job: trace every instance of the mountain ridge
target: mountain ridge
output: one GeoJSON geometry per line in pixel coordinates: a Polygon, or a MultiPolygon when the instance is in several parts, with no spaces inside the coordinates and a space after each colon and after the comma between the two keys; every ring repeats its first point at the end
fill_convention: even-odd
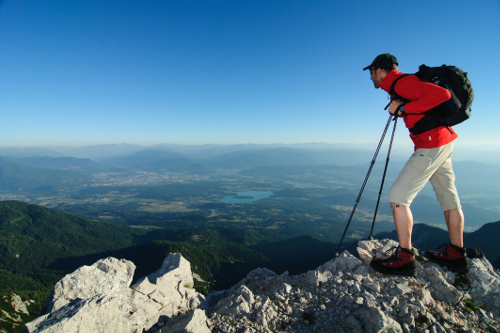
{"type": "Polygon", "coordinates": [[[257,268],[231,288],[204,296],[192,290],[194,280],[189,262],[176,252],[168,256],[159,270],[131,284],[134,263],[110,257],[102,259],[90,266],[83,267],[66,276],[56,284],[40,317],[26,324],[24,333],[71,332],[142,332],[186,332],[199,333],[222,332],[359,332],[380,333],[384,332],[467,331],[496,332],[500,327],[500,277],[485,258],[468,259],[470,268],[468,273],[461,276],[426,261],[419,262],[417,277],[390,277],[375,272],[368,266],[375,250],[381,252],[398,244],[390,240],[359,241],[358,247],[359,259],[346,251],[315,269],[299,275],[277,274],[267,269],[257,268]]]}

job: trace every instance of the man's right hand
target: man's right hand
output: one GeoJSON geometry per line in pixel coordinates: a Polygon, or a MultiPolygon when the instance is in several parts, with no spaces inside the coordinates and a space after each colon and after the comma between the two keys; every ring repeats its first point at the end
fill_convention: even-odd
{"type": "MultiPolygon", "coordinates": [[[[389,108],[389,113],[394,115],[394,114],[398,108],[400,106],[404,104],[402,101],[398,100],[394,100],[390,103],[389,108]]],[[[399,114],[398,115],[399,117],[399,114]]]]}

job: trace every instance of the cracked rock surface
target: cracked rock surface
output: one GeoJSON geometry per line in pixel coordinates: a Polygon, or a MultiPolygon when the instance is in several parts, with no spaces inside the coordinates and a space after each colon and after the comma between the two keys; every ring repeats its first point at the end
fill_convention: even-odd
{"type": "Polygon", "coordinates": [[[159,270],[130,286],[135,266],[129,261],[110,258],[100,260],[91,266],[84,266],[59,281],[47,301],[45,314],[25,326],[25,332],[189,332],[193,333],[226,332],[245,333],[264,332],[500,332],[500,277],[486,258],[468,259],[470,268],[468,274],[457,274],[428,261],[418,255],[417,277],[386,276],[375,272],[369,265],[375,251],[384,251],[398,244],[391,240],[359,241],[358,248],[359,259],[347,251],[318,268],[299,275],[277,274],[265,268],[254,269],[240,282],[228,290],[213,292],[205,297],[194,290],[190,264],[179,253],[168,256],[159,270]]]}

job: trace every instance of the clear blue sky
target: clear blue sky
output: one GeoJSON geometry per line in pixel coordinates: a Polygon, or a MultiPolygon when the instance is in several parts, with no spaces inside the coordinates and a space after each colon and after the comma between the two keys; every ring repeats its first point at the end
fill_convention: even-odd
{"type": "MultiPolygon", "coordinates": [[[[500,63],[500,0],[343,1],[239,0],[216,1],[90,0],[0,0],[0,146],[85,145],[116,143],[152,144],[160,143],[203,144],[328,142],[333,143],[377,143],[388,117],[383,109],[388,101],[385,91],[374,89],[367,72],[362,70],[380,53],[390,52],[398,56],[401,72],[414,72],[422,62],[428,65],[454,64],[469,72],[476,94],[472,119],[456,128],[462,144],[500,147],[499,127],[500,63]]],[[[402,122],[398,129],[398,141],[412,146],[402,122]]]]}

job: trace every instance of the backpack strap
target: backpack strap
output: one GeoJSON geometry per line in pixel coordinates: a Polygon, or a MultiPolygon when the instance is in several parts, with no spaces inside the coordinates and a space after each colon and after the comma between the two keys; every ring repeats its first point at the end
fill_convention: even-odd
{"type": "Polygon", "coordinates": [[[391,95],[392,99],[397,99],[402,101],[405,103],[411,102],[409,100],[403,97],[396,93],[395,88],[396,83],[401,79],[411,74],[404,74],[395,79],[391,86],[389,90],[389,94],[391,95]]]}

